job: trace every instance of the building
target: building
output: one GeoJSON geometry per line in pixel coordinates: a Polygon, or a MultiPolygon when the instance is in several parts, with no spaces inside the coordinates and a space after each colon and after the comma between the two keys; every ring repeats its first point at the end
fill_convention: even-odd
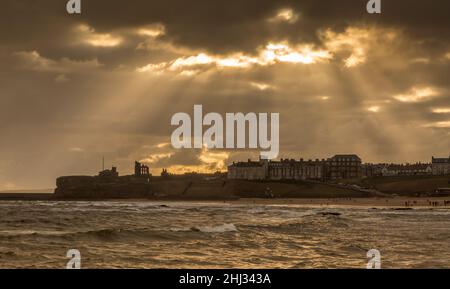
{"type": "Polygon", "coordinates": [[[448,158],[436,158],[432,157],[432,174],[435,175],[446,175],[450,174],[450,157],[448,158]]]}
{"type": "Polygon", "coordinates": [[[234,163],[228,167],[228,179],[255,180],[322,180],[324,177],[325,160],[310,160],[306,161],[302,159],[298,161],[293,159],[282,159],[279,161],[270,161],[266,160],[241,162],[234,163]]]}
{"type": "Polygon", "coordinates": [[[368,163],[366,164],[362,164],[361,169],[362,167],[362,177],[366,177],[368,178],[373,177],[377,177],[382,176],[382,169],[387,165],[385,164],[376,164],[368,163]]]}
{"type": "MultiPolygon", "coordinates": [[[[270,161],[266,160],[241,162],[234,163],[228,167],[228,179],[255,180],[320,180],[335,179],[358,178],[362,178],[362,160],[356,155],[337,155],[326,160],[324,159],[308,160],[282,159],[279,161],[270,161]]],[[[381,168],[378,169],[377,173],[381,174],[381,168]]]]}
{"type": "Polygon", "coordinates": [[[150,176],[149,167],[140,163],[136,161],[135,164],[135,171],[134,176],[139,177],[148,177],[150,176]]]}
{"type": "Polygon", "coordinates": [[[263,180],[267,179],[268,173],[268,160],[252,161],[250,159],[246,162],[242,162],[234,163],[228,167],[228,176],[227,174],[228,179],[237,180],[263,180]]]}
{"type": "Polygon", "coordinates": [[[315,161],[311,160],[306,161],[302,159],[298,161],[291,159],[282,159],[278,162],[274,161],[269,162],[268,177],[269,180],[322,180],[324,176],[324,168],[325,160],[321,161],[317,159],[315,161]]]}
{"type": "Polygon", "coordinates": [[[161,177],[163,178],[167,178],[171,176],[170,175],[167,169],[163,168],[161,173],[161,177]]]}
{"type": "Polygon", "coordinates": [[[336,155],[331,158],[327,160],[326,177],[330,179],[341,179],[362,178],[362,160],[358,156],[353,154],[347,155],[336,155]]]}
{"type": "Polygon", "coordinates": [[[431,175],[432,173],[432,166],[433,165],[429,164],[415,163],[417,164],[390,164],[385,166],[382,170],[382,176],[406,176],[427,175],[431,175]]]}
{"type": "Polygon", "coordinates": [[[103,170],[104,171],[99,172],[99,177],[104,178],[118,178],[119,176],[119,174],[116,167],[112,167],[111,170],[107,169],[103,170]]]}

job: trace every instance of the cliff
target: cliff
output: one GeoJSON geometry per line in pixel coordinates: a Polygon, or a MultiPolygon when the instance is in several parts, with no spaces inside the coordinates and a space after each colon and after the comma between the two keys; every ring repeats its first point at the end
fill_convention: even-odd
{"type": "Polygon", "coordinates": [[[55,197],[61,199],[103,199],[110,198],[114,199],[129,198],[141,198],[158,199],[162,198],[173,199],[224,199],[235,198],[232,193],[224,188],[224,181],[218,180],[207,181],[197,178],[171,178],[167,179],[158,177],[146,178],[130,176],[111,178],[106,178],[86,176],[71,176],[57,178],[55,193],[55,197]]]}
{"type": "Polygon", "coordinates": [[[146,179],[129,176],[113,178],[105,178],[97,176],[71,176],[67,177],[61,177],[56,180],[55,198],[96,198],[100,199],[105,198],[142,198],[151,197],[154,193],[151,186],[146,179]]]}
{"type": "Polygon", "coordinates": [[[158,177],[146,178],[139,178],[131,176],[112,178],[107,178],[83,176],[61,177],[57,179],[57,187],[55,191],[55,197],[61,199],[115,199],[136,198],[159,199],[209,199],[214,199],[263,198],[271,197],[280,198],[315,198],[352,197],[367,197],[371,194],[342,188],[338,188],[324,184],[298,181],[292,182],[268,182],[248,181],[228,180],[223,178],[209,179],[190,177],[182,177],[162,178],[158,177]]]}

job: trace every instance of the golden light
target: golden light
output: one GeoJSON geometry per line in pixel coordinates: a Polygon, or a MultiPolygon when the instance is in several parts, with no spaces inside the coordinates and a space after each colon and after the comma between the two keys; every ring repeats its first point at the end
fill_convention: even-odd
{"type": "Polygon", "coordinates": [[[285,8],[277,11],[275,16],[269,19],[270,22],[286,22],[291,24],[296,23],[299,17],[293,10],[289,8],[285,8]]]}
{"type": "Polygon", "coordinates": [[[265,83],[255,82],[251,82],[250,85],[255,88],[262,91],[273,88],[271,85],[265,83]]]}
{"type": "Polygon", "coordinates": [[[157,64],[149,64],[145,66],[141,67],[136,70],[139,72],[149,72],[160,73],[164,70],[167,65],[166,61],[161,63],[157,64]]]}
{"type": "Polygon", "coordinates": [[[178,72],[182,75],[193,75],[198,73],[198,69],[191,69],[195,66],[203,66],[214,65],[217,69],[232,68],[241,69],[248,68],[254,65],[264,66],[273,65],[280,63],[307,64],[312,64],[329,60],[333,57],[328,51],[320,49],[316,49],[311,45],[303,45],[291,46],[286,42],[270,43],[260,50],[257,56],[252,56],[241,53],[237,53],[229,55],[210,55],[206,53],[200,53],[196,55],[180,57],[171,61],[157,64],[150,64],[137,68],[137,72],[153,72],[158,73],[172,71],[178,72]]]}
{"type": "Polygon", "coordinates": [[[155,38],[156,37],[161,36],[165,34],[165,28],[163,25],[157,24],[159,25],[153,25],[145,27],[140,28],[137,30],[137,34],[144,36],[155,38]]]}
{"type": "Polygon", "coordinates": [[[164,148],[170,146],[170,143],[159,143],[161,144],[157,144],[156,147],[159,148],[164,148]]]}
{"type": "Polygon", "coordinates": [[[310,64],[331,59],[332,55],[328,51],[319,49],[315,50],[311,45],[300,45],[292,47],[286,42],[282,42],[280,43],[269,43],[265,48],[260,54],[260,59],[257,63],[264,64],[273,64],[277,62],[299,63],[306,64],[310,64]]]}
{"type": "Polygon", "coordinates": [[[430,87],[414,87],[410,89],[410,91],[404,94],[400,94],[393,96],[393,98],[401,102],[412,103],[425,101],[430,99],[438,94],[436,90],[434,88],[430,87]]]}
{"type": "Polygon", "coordinates": [[[431,123],[424,125],[424,127],[437,128],[450,128],[450,121],[440,121],[442,122],[437,122],[431,123]]]}
{"type": "Polygon", "coordinates": [[[157,162],[163,159],[169,158],[173,156],[173,153],[162,153],[160,154],[154,154],[150,155],[147,157],[141,160],[140,161],[140,162],[152,164],[157,162]]]}
{"type": "Polygon", "coordinates": [[[372,106],[367,109],[367,110],[374,113],[378,113],[380,111],[380,107],[378,106],[372,106]]]}
{"type": "Polygon", "coordinates": [[[436,108],[432,109],[432,112],[438,114],[446,114],[450,113],[450,107],[446,108],[436,108]]]}
{"type": "Polygon", "coordinates": [[[78,26],[78,31],[81,33],[81,37],[83,42],[92,46],[99,47],[113,47],[117,46],[122,43],[123,39],[121,37],[113,35],[109,33],[103,33],[105,34],[97,33],[96,33],[94,29],[84,24],[82,24],[78,26]]]}
{"type": "Polygon", "coordinates": [[[92,36],[88,39],[85,41],[93,46],[102,47],[113,47],[118,45],[123,41],[119,38],[113,36],[109,34],[98,34],[92,36]]]}
{"type": "Polygon", "coordinates": [[[340,34],[329,29],[320,33],[320,36],[327,50],[334,54],[343,52],[351,55],[343,60],[345,67],[350,68],[366,63],[368,52],[371,48],[371,45],[375,44],[377,38],[382,37],[384,41],[389,42],[395,41],[397,35],[397,31],[393,30],[382,31],[378,28],[354,27],[350,27],[340,34]]]}

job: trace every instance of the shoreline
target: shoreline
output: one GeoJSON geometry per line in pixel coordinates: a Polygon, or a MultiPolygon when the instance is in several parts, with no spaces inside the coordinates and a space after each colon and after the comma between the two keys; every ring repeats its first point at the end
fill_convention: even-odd
{"type": "Polygon", "coordinates": [[[234,199],[206,198],[105,198],[101,199],[81,198],[78,199],[74,198],[54,198],[54,194],[24,194],[16,193],[14,194],[0,194],[0,201],[40,201],[63,202],[134,202],[180,203],[178,202],[195,203],[223,203],[233,205],[286,205],[309,206],[331,207],[335,206],[354,207],[365,207],[412,208],[416,207],[423,208],[446,208],[450,209],[450,197],[405,197],[401,196],[391,197],[371,197],[349,198],[238,198],[234,199]]]}
{"type": "Polygon", "coordinates": [[[391,198],[377,197],[371,197],[367,198],[340,198],[330,199],[316,198],[294,199],[286,198],[288,199],[249,199],[232,201],[229,203],[238,204],[247,204],[270,205],[286,205],[309,206],[332,207],[362,207],[391,208],[446,208],[450,209],[450,197],[395,197],[391,198]],[[437,205],[433,207],[433,201],[437,205]]]}

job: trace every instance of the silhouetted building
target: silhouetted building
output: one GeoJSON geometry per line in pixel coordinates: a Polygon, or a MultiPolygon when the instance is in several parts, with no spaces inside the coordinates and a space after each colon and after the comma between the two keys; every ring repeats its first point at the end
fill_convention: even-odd
{"type": "Polygon", "coordinates": [[[325,160],[311,160],[305,161],[302,159],[298,161],[293,159],[282,159],[279,161],[270,161],[262,159],[258,161],[251,161],[250,159],[246,162],[234,163],[228,167],[228,179],[253,180],[322,180],[324,176],[324,166],[325,160]]]}
{"type": "Polygon", "coordinates": [[[115,178],[119,177],[119,174],[116,167],[112,167],[111,170],[107,169],[100,172],[99,173],[99,177],[104,178],[115,178]]]}
{"type": "Polygon", "coordinates": [[[293,159],[282,159],[278,162],[269,162],[269,169],[268,178],[271,180],[319,180],[323,179],[324,175],[324,166],[325,160],[310,160],[306,161],[302,159],[298,161],[293,159]]]}
{"type": "Polygon", "coordinates": [[[237,163],[233,162],[233,164],[228,167],[228,179],[243,180],[263,180],[267,179],[268,175],[268,161],[251,161],[249,158],[248,162],[239,162],[237,163]]]}
{"type": "Polygon", "coordinates": [[[161,173],[161,177],[166,178],[170,177],[170,175],[167,170],[168,169],[165,169],[163,168],[161,173]]]}
{"type": "Polygon", "coordinates": [[[362,176],[362,166],[361,168],[362,163],[361,158],[353,154],[347,155],[336,155],[331,158],[327,160],[327,177],[331,179],[340,179],[361,178],[362,176]]]}
{"type": "Polygon", "coordinates": [[[382,176],[382,169],[387,165],[385,164],[373,164],[369,163],[367,164],[362,164],[361,168],[362,170],[362,177],[377,177],[382,176]]]}
{"type": "Polygon", "coordinates": [[[450,174],[450,157],[448,158],[436,158],[432,157],[432,174],[435,175],[446,175],[450,174]]]}
{"type": "Polygon", "coordinates": [[[146,177],[150,176],[149,167],[140,163],[136,161],[135,164],[135,171],[134,175],[138,177],[144,176],[146,177]]]}

